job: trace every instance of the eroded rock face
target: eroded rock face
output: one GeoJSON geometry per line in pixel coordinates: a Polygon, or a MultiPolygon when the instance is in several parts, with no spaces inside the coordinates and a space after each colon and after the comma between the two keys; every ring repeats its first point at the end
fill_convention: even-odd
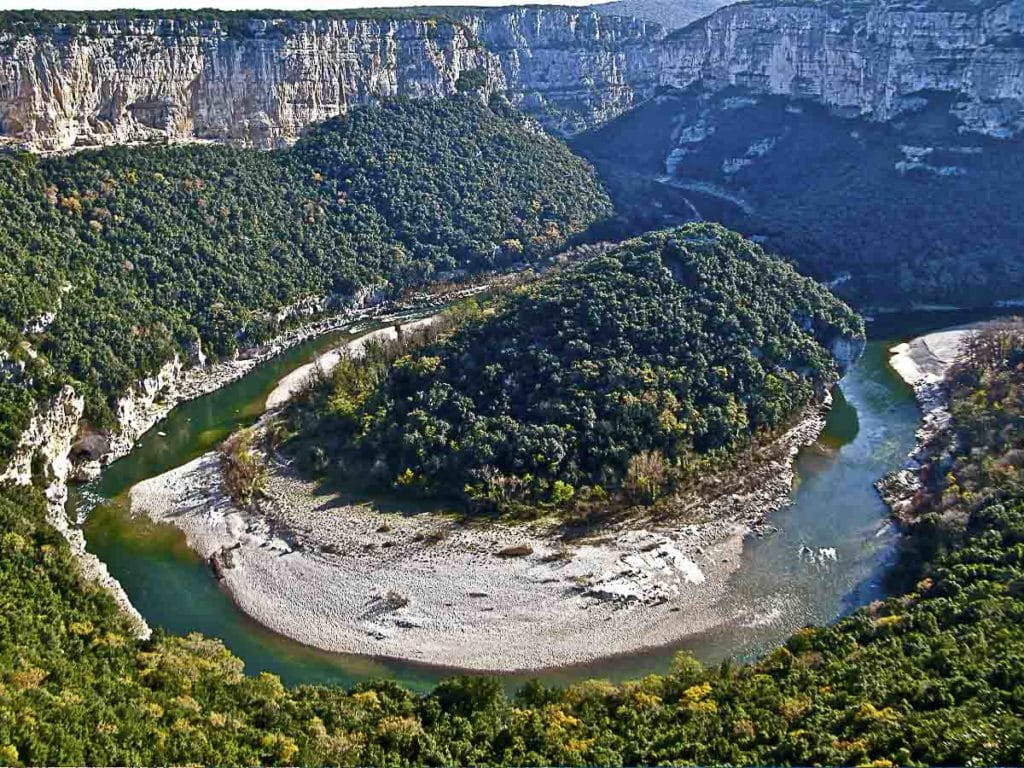
{"type": "Polygon", "coordinates": [[[655,71],[643,54],[660,28],[651,23],[627,19],[606,19],[591,12],[512,9],[466,17],[466,21],[325,19],[306,21],[252,20],[230,31],[218,22],[177,22],[170,20],[107,21],[89,25],[58,25],[36,34],[7,32],[0,36],[0,130],[11,141],[31,149],[48,150],[139,141],[210,140],[267,148],[294,142],[306,126],[343,113],[352,106],[388,97],[440,98],[459,92],[465,74],[484,75],[482,95],[503,91],[515,103],[548,116],[551,126],[575,129],[618,115],[654,87],[655,71]]]}
{"type": "Polygon", "coordinates": [[[841,372],[845,374],[861,356],[866,346],[866,339],[862,337],[837,337],[830,342],[828,346],[841,372]]]}
{"type": "Polygon", "coordinates": [[[145,621],[131,604],[121,585],[108,571],[105,564],[87,550],[84,536],[80,528],[68,519],[65,508],[68,497],[68,481],[74,469],[70,456],[84,410],[84,398],[69,386],[64,386],[57,395],[39,404],[7,466],[0,474],[0,482],[26,485],[35,482],[44,483],[47,502],[47,522],[63,535],[81,565],[83,577],[107,589],[128,617],[139,637],[148,638],[152,632],[145,621]]]}
{"type": "Polygon", "coordinates": [[[657,23],[576,9],[531,7],[466,12],[459,21],[342,19],[233,21],[230,29],[218,21],[128,20],[54,26],[40,30],[11,28],[0,34],[0,138],[36,150],[61,150],[76,146],[158,140],[211,140],[267,148],[293,142],[307,126],[386,96],[446,98],[468,84],[479,85],[482,97],[498,92],[557,132],[571,133],[608,121],[666,87],[740,88],[817,100],[840,113],[888,121],[937,93],[950,101],[950,113],[966,130],[1007,137],[1024,129],[1024,0],[970,0],[942,9],[938,2],[878,0],[874,4],[762,2],[728,6],[668,37],[657,23]]]}
{"type": "Polygon", "coordinates": [[[34,149],[53,150],[80,145],[159,140],[207,139],[268,148],[292,142],[306,126],[344,112],[350,106],[389,96],[440,97],[455,94],[458,78],[464,71],[495,66],[487,53],[473,45],[464,27],[412,20],[372,21],[334,19],[297,22],[249,21],[243,30],[226,30],[219,22],[113,21],[81,26],[57,26],[42,34],[7,35],[0,39],[0,123],[5,134],[34,149]]]}
{"type": "Polygon", "coordinates": [[[19,445],[15,450],[7,466],[0,474],[0,482],[9,481],[16,484],[32,484],[35,475],[41,475],[47,482],[47,496],[52,501],[62,493],[63,484],[54,481],[66,477],[70,469],[69,455],[79,427],[79,422],[84,411],[84,398],[69,386],[65,386],[57,395],[40,405],[22,434],[19,445]]]}
{"type": "Polygon", "coordinates": [[[1024,0],[1001,2],[990,0],[955,4],[955,10],[944,10],[928,0],[896,3],[882,0],[865,9],[844,9],[842,3],[792,4],[762,2],[726,7],[664,41],[659,64],[662,84],[683,87],[697,83],[715,89],[735,85],[759,92],[810,98],[839,112],[884,121],[919,106],[923,98],[939,91],[955,102],[951,111],[967,130],[1005,137],[1024,129],[1024,0]]]}
{"type": "Polygon", "coordinates": [[[589,10],[574,11],[562,8],[513,8],[467,17],[466,24],[500,64],[501,78],[495,84],[495,90],[502,92],[518,107],[536,116],[550,129],[563,133],[573,133],[608,121],[653,95],[658,83],[658,43],[664,34],[659,24],[626,17],[604,16],[589,10]]]}

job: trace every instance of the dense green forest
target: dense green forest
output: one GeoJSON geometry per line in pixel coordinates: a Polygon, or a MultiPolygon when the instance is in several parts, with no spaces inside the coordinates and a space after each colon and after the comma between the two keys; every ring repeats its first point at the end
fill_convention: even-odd
{"type": "Polygon", "coordinates": [[[271,675],[245,677],[240,662],[212,639],[161,637],[136,643],[107,593],[78,583],[76,566],[63,539],[45,524],[42,494],[35,488],[5,488],[0,495],[0,762],[42,764],[161,764],[476,765],[813,764],[1016,764],[1024,749],[1024,325],[990,331],[972,347],[969,359],[952,372],[951,452],[940,451],[924,468],[926,485],[907,521],[910,545],[904,561],[905,592],[828,627],[800,630],[780,649],[752,665],[728,663],[708,669],[681,655],[670,673],[618,685],[596,680],[561,689],[532,684],[507,698],[499,681],[483,677],[454,679],[421,696],[390,682],[363,684],[349,691],[324,687],[285,688],[271,675]]]}
{"type": "Polygon", "coordinates": [[[311,296],[349,297],[362,287],[379,285],[392,292],[442,277],[512,265],[546,255],[611,211],[591,168],[558,141],[525,129],[507,109],[491,110],[468,97],[441,101],[389,103],[328,122],[288,150],[270,153],[219,146],[115,148],[50,158],[0,153],[0,330],[3,375],[0,379],[0,456],[10,451],[27,420],[31,401],[68,382],[87,397],[87,417],[95,426],[112,427],[111,404],[136,380],[200,340],[206,353],[222,357],[280,331],[277,309],[311,296]]]}
{"type": "Polygon", "coordinates": [[[634,501],[652,502],[716,460],[723,461],[753,437],[771,435],[827,391],[839,376],[827,346],[836,339],[862,337],[864,329],[856,315],[827,291],[743,238],[716,225],[702,224],[654,233],[625,243],[602,256],[577,262],[532,281],[471,312],[464,309],[454,330],[405,355],[375,356],[336,367],[331,380],[310,395],[314,408],[293,407],[289,426],[301,446],[311,445],[318,465],[328,464],[347,477],[375,476],[380,483],[491,506],[566,505],[577,497],[605,499],[609,491],[625,490],[634,501]]]}
{"type": "Polygon", "coordinates": [[[836,292],[859,308],[937,303],[968,307],[1024,297],[1024,261],[1015,257],[1024,236],[1024,223],[1017,214],[1024,202],[1024,155],[1020,138],[995,139],[959,131],[946,95],[921,92],[922,107],[886,124],[836,116],[812,101],[756,94],[735,88],[712,93],[695,90],[666,93],[598,129],[572,139],[572,146],[595,164],[607,182],[620,217],[618,232],[643,231],[692,218],[695,212],[759,240],[768,250],[786,255],[804,273],[830,284],[836,292]]]}

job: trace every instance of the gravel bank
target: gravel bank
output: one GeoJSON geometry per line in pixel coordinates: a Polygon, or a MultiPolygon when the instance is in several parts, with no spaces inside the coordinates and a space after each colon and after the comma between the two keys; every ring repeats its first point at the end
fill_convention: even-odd
{"type": "Polygon", "coordinates": [[[890,365],[913,390],[922,412],[922,420],[916,434],[916,444],[901,468],[892,472],[875,485],[898,521],[912,506],[912,501],[921,487],[918,471],[931,449],[934,438],[943,432],[949,423],[950,415],[947,405],[947,396],[943,381],[948,368],[956,362],[963,344],[977,329],[977,324],[952,328],[927,334],[891,348],[890,365]]]}
{"type": "Polygon", "coordinates": [[[958,356],[963,342],[975,332],[976,326],[964,326],[931,333],[893,347],[890,351],[892,355],[890,363],[903,380],[916,390],[924,386],[937,384],[942,381],[948,368],[954,363],[958,356]]]}
{"type": "Polygon", "coordinates": [[[131,492],[131,512],[178,525],[193,548],[207,559],[240,609],[275,632],[322,650],[406,659],[473,670],[512,671],[566,665],[666,644],[736,619],[722,605],[730,575],[739,567],[744,537],[771,512],[789,502],[793,479],[792,461],[799,447],[814,441],[823,429],[827,406],[813,412],[770,447],[755,468],[721,489],[713,500],[690,499],[674,520],[633,519],[583,539],[564,540],[553,523],[473,525],[439,514],[386,512],[367,504],[348,504],[293,475],[286,467],[272,466],[267,498],[255,513],[235,507],[221,484],[219,460],[214,452],[134,487],[131,492]]]}
{"type": "MultiPolygon", "coordinates": [[[[267,411],[277,409],[286,403],[300,391],[308,385],[311,377],[318,368],[324,374],[329,374],[345,355],[359,356],[370,341],[376,340],[391,341],[397,338],[398,333],[395,326],[390,326],[367,333],[352,341],[320,356],[314,361],[296,369],[281,379],[273,391],[268,395],[265,405],[267,411]]],[[[432,315],[421,319],[400,323],[403,331],[409,331],[435,323],[438,315],[432,315]]]]}

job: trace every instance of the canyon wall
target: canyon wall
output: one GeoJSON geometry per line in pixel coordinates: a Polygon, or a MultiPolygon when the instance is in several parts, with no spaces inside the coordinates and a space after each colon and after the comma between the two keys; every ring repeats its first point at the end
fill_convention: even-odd
{"type": "Polygon", "coordinates": [[[920,104],[922,99],[939,94],[953,102],[951,111],[965,129],[996,136],[1010,136],[1024,128],[1024,0],[922,0],[918,2],[877,2],[869,4],[757,2],[726,7],[705,19],[669,36],[660,47],[660,83],[677,87],[699,84],[712,89],[735,85],[759,92],[815,99],[840,113],[885,121],[920,104]]]}
{"type": "Polygon", "coordinates": [[[575,130],[615,116],[652,92],[655,82],[654,60],[645,57],[658,26],[631,19],[607,19],[590,12],[516,8],[467,16],[464,20],[398,19],[235,20],[231,27],[219,20],[136,19],[55,24],[32,29],[15,23],[0,34],[0,132],[9,142],[39,151],[63,150],[76,146],[159,140],[212,140],[265,148],[288,145],[308,126],[344,112],[352,106],[399,95],[414,98],[451,96],[477,82],[484,96],[499,91],[530,111],[541,114],[552,129],[575,130]]]}
{"type": "Polygon", "coordinates": [[[658,42],[664,34],[660,25],[632,18],[604,16],[588,10],[544,9],[534,7],[505,9],[466,16],[465,24],[499,63],[502,77],[493,89],[504,94],[519,108],[538,117],[547,127],[561,133],[573,133],[608,121],[653,95],[658,83],[658,42]]]}
{"type": "Polygon", "coordinates": [[[344,112],[352,106],[391,96],[446,97],[473,86],[485,96],[498,92],[557,132],[572,133],[608,121],[663,88],[738,86],[761,92],[815,99],[842,113],[886,121],[938,91],[952,102],[951,112],[966,129],[996,136],[1011,136],[1024,127],[1024,0],[938,0],[812,3],[792,0],[731,5],[666,36],[659,24],[580,9],[526,7],[467,11],[454,20],[415,18],[210,19],[184,20],[149,18],[33,24],[0,21],[0,139],[35,150],[62,150],[77,146],[155,140],[213,140],[266,148],[289,144],[309,125],[344,112]]]}
{"type": "Polygon", "coordinates": [[[0,471],[0,483],[27,485],[37,481],[44,486],[47,503],[47,520],[67,541],[73,554],[80,562],[84,579],[109,591],[130,621],[139,637],[148,638],[152,632],[146,622],[133,606],[119,582],[109,572],[105,564],[86,549],[86,543],[81,528],[69,521],[65,511],[68,495],[68,483],[73,469],[70,455],[84,410],[84,399],[71,386],[64,386],[58,394],[39,404],[7,467],[0,471]]]}
{"type": "Polygon", "coordinates": [[[55,150],[83,144],[105,144],[162,139],[207,139],[268,148],[289,143],[308,125],[344,112],[349,106],[388,96],[439,97],[453,94],[461,72],[490,65],[489,56],[471,44],[464,28],[421,21],[333,20],[277,23],[253,19],[242,32],[226,29],[222,22],[185,22],[142,19],[56,26],[41,34],[8,34],[0,40],[0,125],[5,134],[34,149],[55,150]]]}

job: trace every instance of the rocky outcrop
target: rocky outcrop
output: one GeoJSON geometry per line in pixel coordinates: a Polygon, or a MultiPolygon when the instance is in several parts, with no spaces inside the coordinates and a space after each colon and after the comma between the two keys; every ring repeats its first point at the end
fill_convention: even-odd
{"type": "Polygon", "coordinates": [[[84,400],[71,386],[66,386],[48,402],[41,404],[31,418],[6,468],[0,475],[0,483],[7,481],[23,485],[31,484],[37,474],[41,480],[53,476],[66,476],[70,468],[69,455],[84,409],[84,400]]]}
{"type": "Polygon", "coordinates": [[[838,336],[829,343],[828,347],[841,372],[845,374],[862,355],[866,346],[866,338],[862,336],[849,337],[845,336],[838,336]]]}
{"type": "Polygon", "coordinates": [[[130,393],[118,399],[115,411],[120,429],[116,434],[111,435],[107,457],[115,457],[126,454],[138,438],[152,427],[167,412],[167,401],[174,398],[176,386],[184,370],[184,366],[179,356],[175,355],[173,359],[164,364],[154,375],[146,377],[136,382],[130,393]]]}
{"type": "Polygon", "coordinates": [[[47,503],[47,522],[65,537],[73,553],[80,562],[84,577],[109,591],[135,627],[138,637],[147,638],[151,632],[146,622],[132,605],[121,585],[108,571],[105,564],[94,555],[86,551],[86,543],[81,530],[70,523],[65,510],[68,494],[68,483],[74,468],[70,457],[84,409],[84,398],[69,386],[65,386],[57,395],[39,406],[6,468],[0,475],[0,481],[25,485],[35,482],[44,483],[47,503]]]}
{"type": "Polygon", "coordinates": [[[373,20],[335,19],[277,22],[253,19],[236,31],[219,22],[141,19],[58,25],[36,35],[10,32],[0,37],[0,121],[4,133],[25,145],[42,150],[57,150],[85,144],[109,144],[135,141],[208,139],[267,148],[292,142],[306,126],[342,113],[350,106],[392,96],[437,97],[455,94],[460,75],[469,70],[493,67],[492,59],[472,41],[464,26],[417,20],[373,20]]]}
{"type": "Polygon", "coordinates": [[[563,133],[573,133],[610,120],[651,96],[658,85],[658,43],[664,31],[655,23],[627,17],[605,16],[591,11],[554,8],[521,7],[469,16],[464,21],[500,65],[501,78],[493,86],[518,107],[536,116],[550,129],[563,133]]]}
{"type": "Polygon", "coordinates": [[[735,85],[758,92],[814,99],[842,114],[855,115],[883,121],[920,106],[924,98],[940,93],[953,102],[952,113],[966,129],[996,136],[1010,136],[1024,126],[1024,0],[988,0],[951,4],[922,0],[907,2],[883,0],[872,4],[757,2],[726,7],[664,40],[659,61],[661,84],[682,87],[697,84],[714,89],[735,85]]]}
{"type": "Polygon", "coordinates": [[[445,97],[472,86],[484,94],[500,93],[556,131],[570,133],[610,120],[663,88],[740,86],[758,92],[814,99],[841,113],[888,121],[938,93],[951,103],[950,114],[968,130],[995,136],[1010,136],[1024,128],[1024,0],[970,0],[952,5],[926,0],[877,0],[871,3],[780,1],[730,5],[667,36],[659,24],[634,18],[603,15],[587,9],[520,7],[463,12],[457,19],[395,18],[244,19],[193,21],[145,18],[59,24],[40,29],[8,24],[0,34],[0,135],[33,150],[61,150],[76,146],[154,140],[213,140],[266,148],[289,144],[309,125],[386,96],[445,97]]]}
{"type": "Polygon", "coordinates": [[[588,11],[515,8],[466,16],[465,20],[394,19],[251,20],[228,28],[223,22],[144,19],[56,25],[42,31],[13,28],[0,35],[0,131],[10,140],[34,150],[62,150],[77,146],[144,141],[213,140],[266,148],[292,143],[307,126],[345,112],[352,106],[388,97],[432,98],[450,96],[478,80],[484,95],[500,90],[514,102],[548,116],[550,125],[578,128],[618,114],[654,88],[655,72],[644,52],[660,28],[650,23],[626,19],[607,19],[588,11]]]}

